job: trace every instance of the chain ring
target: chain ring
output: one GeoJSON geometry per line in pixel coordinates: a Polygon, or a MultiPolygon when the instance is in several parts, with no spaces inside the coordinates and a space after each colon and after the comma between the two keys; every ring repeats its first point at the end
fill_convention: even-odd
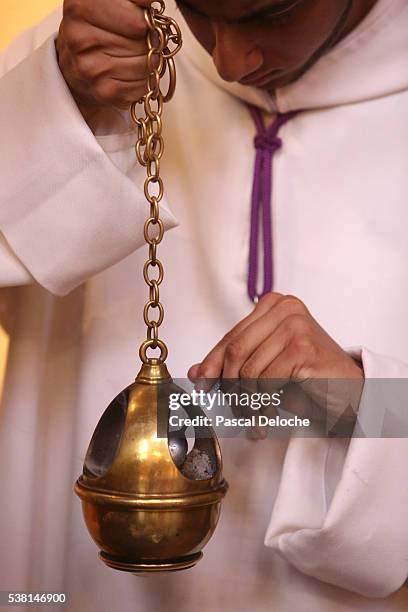
{"type": "Polygon", "coordinates": [[[146,168],[146,177],[144,185],[144,193],[147,201],[150,205],[151,213],[144,226],[144,237],[149,249],[149,259],[144,263],[143,273],[144,279],[149,289],[149,299],[144,308],[143,316],[147,329],[147,339],[142,344],[139,352],[142,363],[164,363],[168,354],[167,346],[159,337],[159,328],[164,318],[164,308],[161,302],[159,289],[164,277],[163,265],[157,257],[157,246],[161,243],[164,233],[164,227],[160,215],[159,205],[164,195],[164,187],[160,172],[160,163],[164,150],[164,144],[162,134],[162,120],[163,104],[173,97],[176,86],[176,72],[174,58],[182,46],[182,38],[180,28],[175,20],[165,15],[165,4],[163,0],[153,0],[150,6],[144,10],[144,15],[148,28],[147,43],[148,47],[147,66],[148,73],[147,82],[147,92],[145,96],[131,105],[130,114],[138,129],[138,137],[135,147],[136,158],[140,165],[146,168]],[[160,348],[160,358],[149,358],[146,353],[149,348],[154,350],[160,348]],[[161,87],[162,78],[168,74],[168,91],[164,94],[161,87]],[[155,309],[159,316],[155,321],[150,318],[149,311],[155,309]],[[158,235],[152,236],[149,230],[153,226],[158,226],[158,235]],[[151,278],[150,268],[157,268],[158,274],[157,278],[151,278]],[[138,104],[143,106],[144,116],[139,116],[136,111],[138,104]],[[157,195],[150,191],[152,185],[156,185],[157,195]],[[159,61],[156,67],[157,57],[159,61]]]}

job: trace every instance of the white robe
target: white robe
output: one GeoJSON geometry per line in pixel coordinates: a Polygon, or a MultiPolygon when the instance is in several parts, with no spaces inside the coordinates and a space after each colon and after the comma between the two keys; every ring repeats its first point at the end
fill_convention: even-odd
{"type": "MultiPolygon", "coordinates": [[[[111,399],[133,379],[138,369],[138,344],[145,336],[141,313],[147,294],[140,272],[147,252],[143,247],[142,227],[147,211],[141,190],[144,173],[134,160],[135,134],[124,113],[101,116],[91,131],[82,118],[59,71],[53,41],[61,15],[57,10],[43,24],[19,37],[0,58],[0,281],[3,286],[1,314],[12,338],[0,416],[0,589],[67,591],[71,610],[123,611],[204,610],[303,612],[394,611],[408,609],[408,591],[402,585],[408,574],[408,492],[406,472],[408,445],[405,439],[353,439],[349,447],[336,440],[263,441],[222,440],[226,476],[230,484],[218,528],[197,568],[174,575],[143,579],[110,570],[100,562],[82,520],[80,503],[71,490],[96,422],[111,399]]],[[[284,145],[274,158],[273,214],[275,290],[301,297],[324,329],[343,347],[358,347],[367,377],[408,377],[408,359],[407,202],[408,82],[408,5],[405,0],[380,0],[364,22],[296,83],[278,91],[275,98],[256,90],[220,81],[210,60],[184,27],[185,47],[178,60],[178,87],[175,99],[166,107],[163,170],[167,198],[161,210],[168,230],[159,251],[167,272],[162,294],[167,313],[162,333],[170,348],[169,367],[174,377],[182,377],[252,306],[246,294],[254,125],[242,101],[248,100],[269,112],[303,110],[280,130],[284,145]]]]}

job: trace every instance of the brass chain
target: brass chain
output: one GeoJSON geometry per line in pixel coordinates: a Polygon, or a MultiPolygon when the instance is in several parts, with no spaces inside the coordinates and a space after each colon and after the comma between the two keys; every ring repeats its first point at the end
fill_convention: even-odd
{"type": "Polygon", "coordinates": [[[164,308],[160,301],[159,289],[164,277],[163,265],[157,257],[157,247],[164,237],[164,227],[160,215],[160,203],[164,195],[164,185],[160,173],[160,163],[164,150],[164,143],[162,133],[162,121],[163,103],[172,99],[176,85],[176,73],[174,59],[182,44],[181,32],[176,22],[170,17],[164,15],[165,5],[164,0],[154,0],[144,13],[148,27],[147,42],[148,47],[147,66],[148,73],[147,84],[147,94],[140,100],[131,105],[131,116],[138,129],[138,137],[135,149],[138,162],[146,168],[147,176],[144,185],[144,194],[150,206],[150,215],[144,225],[144,238],[149,247],[149,258],[144,265],[143,276],[149,288],[149,301],[145,304],[143,316],[147,329],[147,339],[142,344],[139,352],[142,363],[164,363],[168,353],[167,345],[159,338],[159,328],[164,318],[164,308]],[[161,353],[159,358],[153,359],[147,357],[148,348],[153,349],[159,348],[161,353]],[[168,74],[168,91],[164,94],[161,89],[161,82],[166,73],[168,74]],[[144,116],[137,116],[137,105],[143,105],[144,116]],[[152,310],[156,310],[156,319],[151,318],[152,310]],[[152,268],[156,268],[156,276],[152,276],[152,268]]]}

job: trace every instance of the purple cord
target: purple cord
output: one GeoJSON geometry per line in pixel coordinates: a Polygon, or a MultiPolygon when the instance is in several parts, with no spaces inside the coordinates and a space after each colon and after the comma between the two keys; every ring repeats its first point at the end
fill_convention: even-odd
{"type": "Polygon", "coordinates": [[[248,283],[248,294],[252,302],[257,303],[261,297],[272,290],[273,284],[273,258],[271,204],[272,190],[272,164],[274,153],[282,147],[282,141],[277,135],[280,128],[297,113],[293,112],[279,114],[269,127],[265,126],[261,110],[251,105],[247,105],[255,124],[257,131],[254,141],[256,152],[252,196],[248,283]],[[262,293],[257,294],[258,252],[258,239],[261,208],[262,210],[263,240],[264,260],[264,284],[262,293]]]}

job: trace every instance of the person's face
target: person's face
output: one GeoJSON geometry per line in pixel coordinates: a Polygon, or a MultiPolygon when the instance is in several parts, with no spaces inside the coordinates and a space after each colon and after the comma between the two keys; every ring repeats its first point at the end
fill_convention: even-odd
{"type": "Polygon", "coordinates": [[[235,81],[270,91],[288,84],[300,76],[336,39],[347,21],[352,3],[348,0],[179,0],[177,4],[192,32],[205,49],[211,54],[219,74],[225,81],[235,81]]]}

